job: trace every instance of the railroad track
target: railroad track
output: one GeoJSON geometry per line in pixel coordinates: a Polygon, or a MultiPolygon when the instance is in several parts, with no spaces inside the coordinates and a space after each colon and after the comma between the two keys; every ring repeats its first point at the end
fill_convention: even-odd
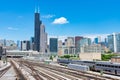
{"type": "Polygon", "coordinates": [[[32,74],[35,78],[37,80],[70,80],[65,78],[64,78],[61,76],[51,72],[43,69],[43,68],[33,66],[29,63],[25,63],[23,61],[22,64],[28,67],[33,71],[32,74]],[[30,65],[31,65],[31,66],[30,67],[30,65]]]}
{"type": "Polygon", "coordinates": [[[5,69],[0,71],[0,78],[12,67],[10,66],[6,68],[5,69]]]}
{"type": "Polygon", "coordinates": [[[33,65],[30,65],[30,64],[26,63],[24,61],[15,60],[17,62],[17,64],[23,64],[20,67],[23,68],[25,71],[29,72],[36,80],[56,80],[54,78],[52,78],[49,76],[45,74],[43,72],[36,70],[33,65]],[[29,68],[30,70],[26,69],[29,68]],[[28,67],[26,68],[26,67],[28,67]],[[30,71],[31,70],[31,71],[30,71]]]}
{"type": "MultiPolygon", "coordinates": [[[[41,65],[44,65],[44,66],[40,66],[40,64],[36,64],[36,63],[31,63],[32,62],[24,61],[24,63],[28,64],[28,65],[34,65],[34,66],[40,67],[40,68],[44,68],[46,70],[50,72],[53,72],[56,73],[56,74],[61,75],[62,74],[63,76],[67,76],[61,79],[61,78],[59,78],[57,76],[58,80],[87,80],[88,78],[79,75],[75,75],[75,74],[74,75],[70,73],[68,73],[67,71],[64,72],[64,70],[62,71],[61,70],[58,70],[55,68],[53,69],[53,68],[47,67],[45,66],[45,64],[41,64],[41,65]],[[66,79],[66,77],[69,77],[66,79]],[[63,74],[64,73],[64,74],[63,74]],[[69,79],[68,79],[69,78],[69,79]]],[[[47,74],[48,72],[46,72],[47,74]]],[[[52,75],[53,76],[53,75],[52,75]]],[[[56,76],[55,76],[56,77],[56,76]]],[[[52,80],[53,80],[53,79],[52,80]]],[[[55,80],[56,80],[56,79],[55,80]]]]}
{"type": "MultiPolygon", "coordinates": [[[[46,68],[44,69],[51,72],[52,72],[56,74],[58,74],[67,78],[65,79],[68,80],[70,79],[71,80],[81,80],[79,78],[66,74],[65,73],[54,70],[46,68]]],[[[37,65],[36,68],[38,68],[37,65]]]]}
{"type": "Polygon", "coordinates": [[[117,80],[119,79],[114,79],[109,77],[101,76],[96,74],[86,73],[88,72],[83,72],[75,70],[70,69],[63,67],[55,66],[46,64],[39,62],[35,62],[26,60],[22,60],[21,62],[21,60],[17,60],[18,63],[22,64],[30,69],[31,69],[32,73],[31,71],[31,75],[33,75],[36,80],[117,80]]]}
{"type": "Polygon", "coordinates": [[[98,75],[85,72],[78,71],[69,69],[67,68],[55,66],[51,65],[52,66],[42,63],[37,63],[33,62],[25,61],[28,65],[29,64],[35,65],[41,67],[43,67],[47,69],[47,68],[53,70],[54,70],[65,73],[71,75],[81,78],[85,77],[84,78],[86,77],[88,79],[101,80],[117,80],[119,79],[115,79],[108,77],[98,75]],[[81,74],[82,77],[80,77],[81,74]]]}

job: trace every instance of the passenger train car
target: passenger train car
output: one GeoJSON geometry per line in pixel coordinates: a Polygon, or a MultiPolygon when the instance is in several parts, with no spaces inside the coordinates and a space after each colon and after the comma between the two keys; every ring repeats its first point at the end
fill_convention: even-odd
{"type": "Polygon", "coordinates": [[[76,64],[71,64],[71,63],[66,66],[70,69],[72,69],[84,72],[89,71],[89,66],[76,64]]]}
{"type": "Polygon", "coordinates": [[[95,67],[96,72],[97,71],[101,71],[101,70],[106,73],[117,75],[120,75],[120,64],[118,63],[104,62],[96,62],[95,67]]]}
{"type": "Polygon", "coordinates": [[[58,63],[61,64],[70,64],[68,63],[75,64],[84,65],[89,66],[90,70],[97,71],[104,71],[102,72],[112,74],[116,75],[120,75],[120,63],[113,63],[109,62],[97,61],[88,61],[74,60],[62,59],[58,59],[58,63]]]}

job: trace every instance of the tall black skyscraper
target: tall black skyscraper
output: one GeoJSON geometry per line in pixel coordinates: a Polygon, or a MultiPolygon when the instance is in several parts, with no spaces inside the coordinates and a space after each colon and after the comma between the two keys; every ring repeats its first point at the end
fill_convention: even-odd
{"type": "Polygon", "coordinates": [[[42,23],[42,21],[40,21],[40,15],[39,10],[38,8],[35,12],[35,19],[34,28],[35,26],[34,30],[35,28],[34,33],[34,48],[36,51],[40,51],[40,26],[42,23]]]}

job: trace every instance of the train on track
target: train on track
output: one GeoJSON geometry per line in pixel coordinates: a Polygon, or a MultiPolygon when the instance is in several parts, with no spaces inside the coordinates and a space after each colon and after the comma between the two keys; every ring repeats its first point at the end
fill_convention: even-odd
{"type": "Polygon", "coordinates": [[[67,65],[71,63],[72,64],[84,65],[89,66],[90,70],[95,71],[99,71],[97,72],[103,71],[105,73],[116,75],[120,75],[120,63],[115,63],[103,61],[86,61],[76,60],[62,59],[57,59],[57,61],[58,63],[63,65],[67,65]]]}
{"type": "Polygon", "coordinates": [[[70,69],[78,70],[84,72],[90,71],[89,70],[89,66],[84,65],[72,64],[71,63],[66,66],[70,69]]]}

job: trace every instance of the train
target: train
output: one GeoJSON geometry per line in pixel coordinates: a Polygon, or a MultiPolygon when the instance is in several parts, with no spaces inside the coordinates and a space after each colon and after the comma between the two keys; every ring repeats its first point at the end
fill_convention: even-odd
{"type": "Polygon", "coordinates": [[[85,72],[89,71],[89,66],[84,65],[72,64],[71,63],[66,66],[70,69],[72,69],[80,71],[85,72]]]}
{"type": "Polygon", "coordinates": [[[109,74],[116,75],[120,76],[120,63],[115,63],[103,61],[87,61],[77,60],[63,59],[57,59],[57,61],[59,64],[63,64],[67,65],[71,63],[72,64],[84,65],[89,66],[89,68],[90,70],[99,72],[102,71],[105,73],[109,74]]]}

